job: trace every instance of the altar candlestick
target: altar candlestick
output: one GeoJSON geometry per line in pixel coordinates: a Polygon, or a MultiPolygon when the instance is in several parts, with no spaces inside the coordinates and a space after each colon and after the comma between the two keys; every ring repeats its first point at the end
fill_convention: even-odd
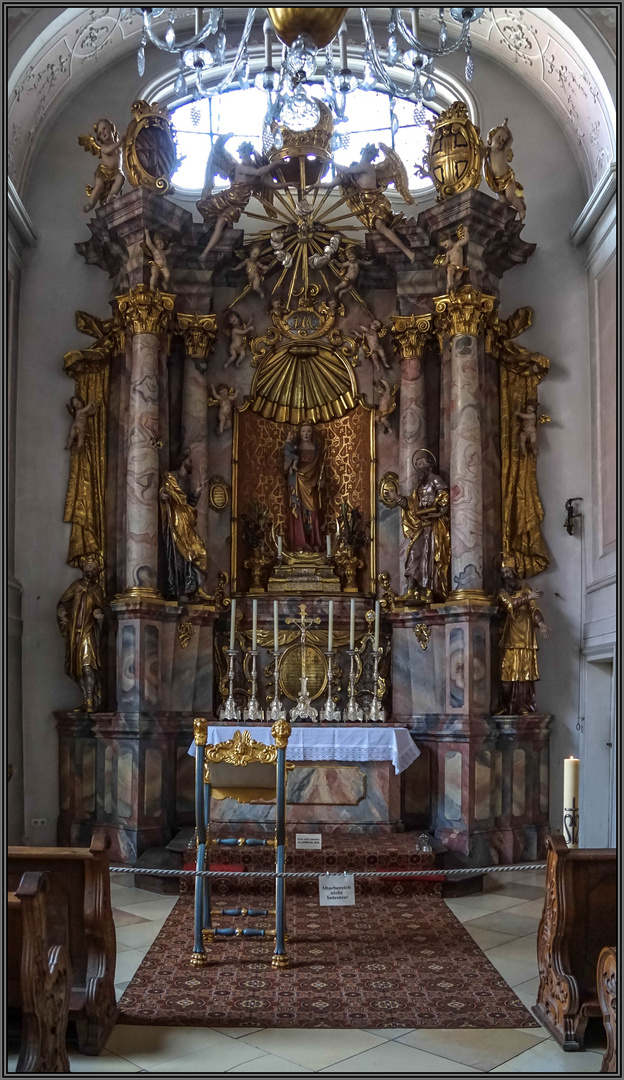
{"type": "Polygon", "coordinates": [[[236,599],[232,597],[231,606],[230,635],[229,645],[230,651],[234,649],[235,634],[236,612],[236,599]]]}
{"type": "Polygon", "coordinates": [[[355,646],[355,599],[351,597],[350,604],[350,643],[349,647],[352,652],[355,646]]]}
{"type": "Polygon", "coordinates": [[[274,650],[277,654],[279,647],[279,622],[278,601],[275,599],[273,612],[274,616],[274,650]]]}
{"type": "Polygon", "coordinates": [[[281,535],[277,537],[277,551],[278,559],[282,559],[283,549],[283,539],[281,535]]]}
{"type": "Polygon", "coordinates": [[[252,650],[255,651],[257,647],[257,599],[253,599],[252,604],[252,650]]]}
{"type": "Polygon", "coordinates": [[[328,532],[326,535],[326,550],[327,558],[331,558],[331,536],[328,532]]]}
{"type": "Polygon", "coordinates": [[[374,642],[374,648],[377,653],[379,648],[380,630],[380,601],[375,601],[375,619],[374,642]]]}
{"type": "Polygon", "coordinates": [[[571,757],[564,759],[564,779],[563,814],[564,836],[569,848],[578,848],[579,800],[579,773],[580,763],[578,758],[571,757]]]}
{"type": "Polygon", "coordinates": [[[328,652],[331,652],[333,648],[333,629],[334,607],[334,601],[330,599],[329,604],[328,629],[328,652]]]}

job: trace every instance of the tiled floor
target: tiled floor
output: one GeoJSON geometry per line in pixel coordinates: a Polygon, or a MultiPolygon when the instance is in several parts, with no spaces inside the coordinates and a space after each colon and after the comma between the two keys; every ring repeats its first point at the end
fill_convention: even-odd
{"type": "MultiPolygon", "coordinates": [[[[316,1072],[362,1075],[380,1073],[414,1074],[553,1073],[599,1073],[603,1054],[599,1046],[582,1053],[564,1053],[544,1029],[490,1030],[424,1030],[266,1029],[137,1027],[120,1025],[114,1029],[104,1055],[96,1059],[70,1054],[72,1073],[187,1073],[259,1075],[316,1072]]],[[[543,896],[543,872],[514,872],[488,875],[482,895],[447,900],[448,905],[528,1009],[534,1004],[537,987],[536,936],[543,896]]],[[[131,878],[118,875],[111,888],[118,940],[117,991],[121,995],[162,926],[176,900],[132,888],[131,878]]],[[[15,1070],[16,1056],[9,1058],[9,1070],[15,1070]]]]}

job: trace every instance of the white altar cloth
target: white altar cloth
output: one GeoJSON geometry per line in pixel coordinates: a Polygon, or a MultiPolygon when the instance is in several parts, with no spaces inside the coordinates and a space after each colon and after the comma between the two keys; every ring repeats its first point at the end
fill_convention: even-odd
{"type": "MultiPolygon", "coordinates": [[[[337,726],[333,727],[293,726],[287,749],[287,760],[292,761],[391,761],[397,774],[402,772],[421,754],[406,728],[377,725],[337,726]]],[[[209,745],[229,740],[237,728],[248,730],[254,740],[269,744],[273,743],[269,724],[251,726],[242,721],[234,726],[208,725],[207,740],[209,745]]],[[[195,756],[195,742],[188,751],[191,756],[195,756]]]]}

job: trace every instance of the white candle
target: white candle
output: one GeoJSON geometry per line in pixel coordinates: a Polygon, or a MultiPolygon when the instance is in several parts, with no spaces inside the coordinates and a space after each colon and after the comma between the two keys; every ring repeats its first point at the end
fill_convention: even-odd
{"type": "Polygon", "coordinates": [[[574,809],[579,807],[579,775],[580,763],[578,758],[571,757],[564,759],[563,807],[564,819],[569,815],[569,819],[571,823],[569,827],[572,839],[568,846],[574,848],[578,847],[576,832],[574,825],[574,809]]]}
{"type": "Polygon", "coordinates": [[[326,535],[326,550],[327,558],[331,558],[331,536],[328,532],[326,535]]]}
{"type": "Polygon", "coordinates": [[[256,650],[257,646],[257,599],[254,598],[252,602],[252,650],[256,650]]]}
{"type": "Polygon", "coordinates": [[[283,547],[283,538],[280,534],[277,538],[277,552],[278,558],[282,559],[283,547]]]}
{"type": "Polygon", "coordinates": [[[347,31],[346,24],[343,23],[338,33],[339,42],[340,60],[341,70],[345,70],[348,66],[347,49],[347,31]]]}
{"type": "Polygon", "coordinates": [[[375,601],[375,620],[374,643],[374,648],[376,652],[379,648],[380,628],[380,601],[375,601]]]}
{"type": "Polygon", "coordinates": [[[328,629],[328,652],[331,652],[333,648],[333,629],[334,607],[334,601],[330,599],[329,604],[328,629]]]}
{"type": "Polygon", "coordinates": [[[230,650],[234,649],[235,632],[236,612],[236,600],[234,597],[231,602],[230,638],[229,645],[230,650]]]}
{"type": "Polygon", "coordinates": [[[274,650],[277,654],[279,647],[279,624],[278,601],[275,599],[273,612],[274,616],[274,650]]]}
{"type": "Polygon", "coordinates": [[[351,597],[350,604],[350,643],[349,647],[352,652],[355,646],[355,599],[351,597]]]}
{"type": "Polygon", "coordinates": [[[269,19],[266,19],[263,25],[264,38],[265,42],[265,65],[268,69],[272,67],[272,25],[269,19]]]}

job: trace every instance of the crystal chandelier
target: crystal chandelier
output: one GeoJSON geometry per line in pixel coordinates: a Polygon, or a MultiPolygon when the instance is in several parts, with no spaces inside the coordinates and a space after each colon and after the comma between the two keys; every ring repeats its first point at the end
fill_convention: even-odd
{"type": "MultiPolygon", "coordinates": [[[[346,122],[347,97],[356,89],[381,91],[414,104],[414,124],[425,124],[428,104],[436,98],[435,61],[463,48],[466,54],[465,77],[470,82],[474,69],[470,34],[471,24],[483,14],[484,7],[438,8],[435,29],[436,44],[424,42],[420,31],[420,8],[391,8],[384,51],[378,46],[367,8],[360,8],[363,39],[357,50],[363,57],[363,77],[357,78],[349,65],[345,17],[349,8],[309,8],[266,8],[269,16],[264,23],[264,67],[254,78],[252,84],[266,93],[265,131],[271,129],[278,150],[280,139],[279,124],[296,131],[308,130],[319,122],[320,110],[311,90],[312,83],[323,83],[322,99],[330,108],[337,124],[346,122]],[[274,36],[282,46],[278,71],[273,65],[274,36]],[[459,27],[458,36],[449,37],[448,25],[459,27]],[[409,21],[404,18],[403,10],[409,11],[409,21]],[[410,76],[400,78],[401,69],[410,76]],[[337,66],[334,46],[338,48],[337,66]]],[[[176,57],[179,69],[174,92],[179,96],[191,92],[195,98],[216,96],[234,87],[246,89],[250,86],[250,36],[258,8],[252,7],[248,12],[233,58],[219,82],[206,78],[212,67],[226,67],[227,31],[224,8],[195,9],[195,34],[182,41],[176,31],[176,8],[139,8],[144,27],[137,58],[139,76],[145,75],[145,47],[148,42],[176,57]],[[167,27],[162,39],[158,34],[153,23],[166,13],[167,27]]],[[[338,132],[334,137],[338,146],[342,137],[338,132]]],[[[399,124],[393,113],[393,124],[399,124]]]]}

